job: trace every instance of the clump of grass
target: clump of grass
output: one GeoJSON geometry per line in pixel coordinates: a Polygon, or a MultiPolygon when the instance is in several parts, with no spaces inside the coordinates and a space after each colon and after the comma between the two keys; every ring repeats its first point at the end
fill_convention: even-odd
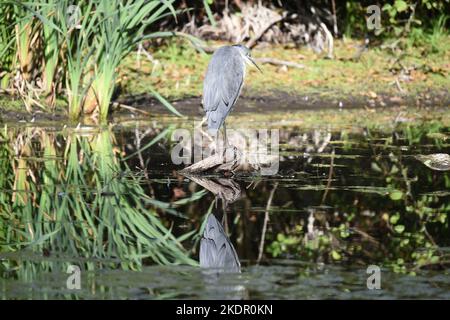
{"type": "Polygon", "coordinates": [[[450,16],[443,14],[436,19],[432,22],[432,26],[430,30],[425,30],[422,28],[413,28],[410,33],[407,39],[407,44],[409,48],[418,47],[424,48],[426,49],[424,53],[440,54],[448,51],[448,32],[446,28],[446,24],[450,16]]]}
{"type": "MultiPolygon", "coordinates": [[[[68,0],[41,0],[33,3],[18,1],[0,3],[0,16],[5,22],[0,23],[0,35],[1,39],[0,52],[9,54],[1,56],[2,65],[8,65],[11,77],[14,64],[11,58],[17,56],[16,64],[20,72],[20,80],[13,85],[25,99],[27,108],[30,112],[33,105],[44,107],[41,103],[42,98],[46,98],[46,105],[53,105],[58,95],[67,94],[67,99],[70,117],[75,120],[82,113],[98,113],[101,119],[106,119],[116,83],[118,69],[123,60],[138,43],[145,39],[170,35],[166,33],[146,33],[156,21],[169,16],[175,16],[174,0],[158,1],[135,0],[129,1],[111,0],[89,0],[81,1],[74,5],[68,0]],[[10,32],[8,25],[14,25],[14,38],[8,37],[10,32]]],[[[10,81],[2,78],[2,85],[12,85],[10,81]]]]}
{"type": "Polygon", "coordinates": [[[175,13],[172,5],[173,1],[131,1],[124,3],[118,0],[113,1],[99,0],[89,2],[85,8],[79,23],[80,27],[70,30],[70,26],[62,23],[63,31],[73,33],[66,39],[69,49],[68,63],[69,65],[68,80],[70,91],[69,109],[71,116],[75,118],[83,110],[91,113],[93,108],[98,107],[101,119],[106,119],[117,76],[117,69],[124,58],[138,42],[155,35],[150,34],[144,35],[144,30],[163,17],[167,16],[168,12],[175,13]],[[91,6],[94,2],[95,9],[91,6]]]}

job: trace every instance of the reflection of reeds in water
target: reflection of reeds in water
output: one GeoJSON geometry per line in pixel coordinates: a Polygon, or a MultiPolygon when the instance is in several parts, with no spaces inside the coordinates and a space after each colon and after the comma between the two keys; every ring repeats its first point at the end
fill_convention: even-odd
{"type": "Polygon", "coordinates": [[[7,143],[0,144],[0,165],[3,170],[0,176],[0,251],[5,252],[18,251],[28,248],[40,253],[61,253],[74,259],[87,258],[113,259],[120,263],[120,267],[126,269],[138,269],[144,261],[161,264],[194,264],[176,237],[164,225],[156,214],[157,209],[164,210],[165,203],[152,200],[141,186],[136,175],[130,174],[127,165],[116,156],[113,147],[113,136],[110,129],[102,129],[88,136],[80,136],[75,133],[69,133],[66,138],[67,142],[64,150],[58,147],[57,140],[62,137],[40,130],[30,129],[17,135],[15,147],[11,148],[7,143]],[[11,159],[15,148],[15,159],[11,159]]]}

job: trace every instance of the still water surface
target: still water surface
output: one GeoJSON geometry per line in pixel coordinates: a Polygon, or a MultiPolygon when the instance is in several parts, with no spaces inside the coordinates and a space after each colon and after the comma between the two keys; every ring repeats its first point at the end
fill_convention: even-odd
{"type": "Polygon", "coordinates": [[[133,120],[101,128],[94,126],[64,126],[54,123],[5,125],[0,138],[0,296],[4,299],[26,299],[77,298],[162,299],[177,298],[220,299],[425,298],[450,298],[450,243],[448,215],[450,211],[450,177],[448,171],[433,170],[422,163],[416,156],[449,152],[449,128],[439,122],[417,123],[380,128],[361,127],[348,124],[335,127],[329,124],[297,126],[278,125],[280,144],[280,167],[276,175],[264,176],[253,173],[240,173],[231,178],[208,175],[200,180],[180,175],[170,156],[172,131],[179,126],[192,130],[189,124],[167,118],[148,121],[133,120]],[[242,266],[242,273],[207,272],[199,267],[199,249],[207,214],[215,214],[235,249],[242,266]],[[81,290],[69,290],[66,285],[68,265],[80,266],[81,272],[81,290]],[[367,290],[368,265],[381,266],[381,290],[367,290]]]}

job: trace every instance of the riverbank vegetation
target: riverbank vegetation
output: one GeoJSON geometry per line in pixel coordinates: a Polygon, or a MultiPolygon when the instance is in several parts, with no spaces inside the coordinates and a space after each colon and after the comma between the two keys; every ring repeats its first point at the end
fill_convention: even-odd
{"type": "Polygon", "coordinates": [[[200,95],[203,75],[211,50],[222,44],[240,42],[254,49],[254,55],[263,66],[264,73],[257,76],[250,70],[249,92],[254,96],[273,90],[279,90],[300,95],[307,95],[313,92],[334,96],[363,95],[374,101],[380,92],[394,96],[446,90],[449,86],[450,38],[448,32],[449,1],[390,1],[380,7],[380,27],[369,29],[367,8],[371,2],[349,1],[342,3],[323,1],[312,1],[307,4],[297,4],[287,1],[110,1],[98,0],[80,1],[75,5],[68,1],[43,0],[38,2],[4,1],[0,4],[0,91],[9,98],[22,100],[17,110],[54,112],[57,101],[73,121],[84,113],[103,120],[107,118],[112,102],[121,96],[147,93],[159,100],[173,113],[179,114],[167,100],[200,95]]]}

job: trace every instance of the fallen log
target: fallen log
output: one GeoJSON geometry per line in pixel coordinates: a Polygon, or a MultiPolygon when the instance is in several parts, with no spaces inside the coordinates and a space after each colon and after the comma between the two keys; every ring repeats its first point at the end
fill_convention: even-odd
{"type": "Polygon", "coordinates": [[[269,166],[278,161],[278,154],[271,155],[254,153],[247,152],[243,153],[235,147],[229,147],[224,151],[216,153],[179,171],[179,173],[183,175],[188,174],[198,174],[211,172],[214,173],[221,173],[225,174],[230,173],[243,172],[262,171],[267,166],[269,166]]]}
{"type": "Polygon", "coordinates": [[[209,172],[235,172],[241,164],[242,154],[237,148],[233,147],[231,148],[227,148],[222,152],[218,152],[211,156],[189,166],[185,168],[180,171],[181,174],[191,174],[209,172]]]}

